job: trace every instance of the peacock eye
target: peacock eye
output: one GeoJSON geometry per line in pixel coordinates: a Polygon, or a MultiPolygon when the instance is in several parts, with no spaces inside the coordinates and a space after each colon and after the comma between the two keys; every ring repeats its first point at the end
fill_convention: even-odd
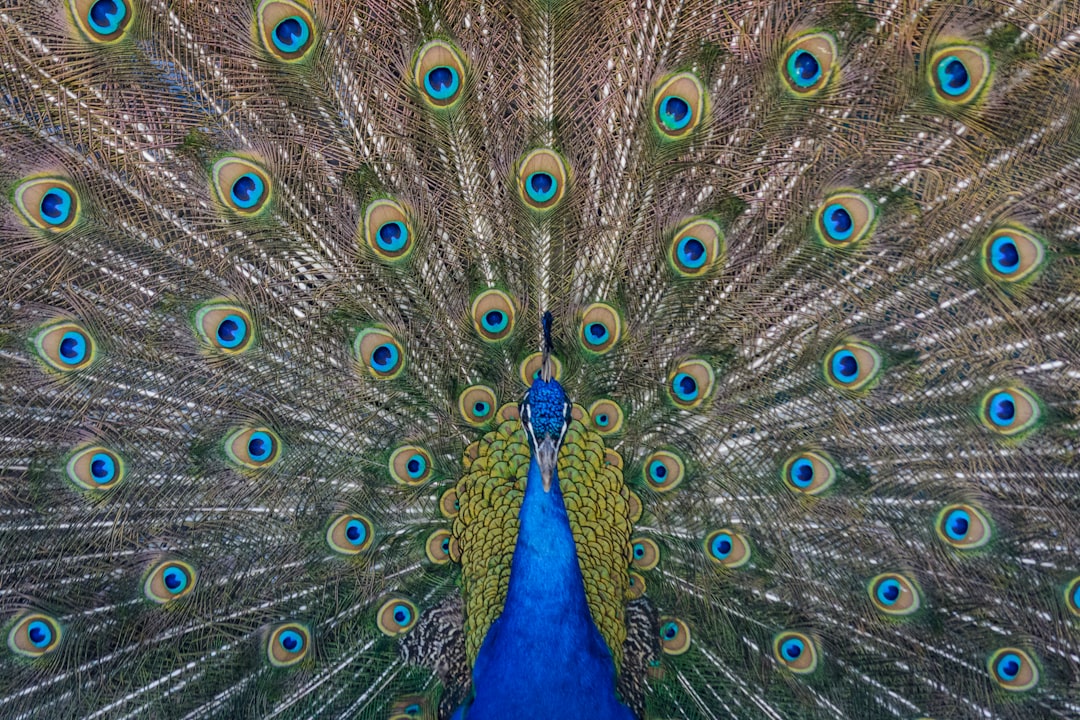
{"type": "Polygon", "coordinates": [[[92,337],[82,326],[69,322],[58,322],[45,326],[37,332],[34,338],[34,347],[39,358],[50,368],[64,373],[81,370],[91,365],[96,358],[96,347],[92,337]]]}
{"type": "Polygon", "coordinates": [[[86,40],[95,43],[113,43],[123,37],[133,18],[135,7],[126,0],[71,0],[72,13],[79,31],[86,40]]]}
{"type": "Polygon", "coordinates": [[[983,241],[981,259],[984,270],[994,279],[1006,283],[1016,283],[1028,278],[1038,271],[1045,259],[1045,250],[1042,241],[1025,228],[1013,225],[994,231],[983,241]]]}
{"type": "Polygon", "coordinates": [[[494,343],[506,339],[514,329],[515,313],[513,304],[508,294],[496,289],[491,289],[480,293],[472,303],[471,312],[474,328],[482,340],[494,343]]]}
{"type": "Polygon", "coordinates": [[[1064,594],[1066,605],[1070,611],[1075,615],[1080,616],[1080,576],[1077,576],[1066,586],[1064,594]]]}
{"type": "Polygon", "coordinates": [[[966,550],[977,548],[985,545],[989,542],[991,535],[990,524],[984,515],[972,505],[949,505],[939,513],[936,527],[938,536],[944,541],[955,548],[966,550]]]}
{"type": "Polygon", "coordinates": [[[464,87],[465,69],[460,51],[447,43],[435,40],[426,44],[418,51],[414,65],[414,80],[425,103],[434,109],[445,110],[455,105],[462,96],[464,87]]]}
{"type": "Polygon", "coordinates": [[[15,621],[8,634],[8,646],[15,653],[32,658],[40,657],[57,649],[62,638],[62,632],[59,624],[53,617],[40,613],[32,612],[22,616],[15,621]]]}
{"type": "Polygon", "coordinates": [[[432,461],[429,452],[425,449],[416,445],[406,445],[396,449],[390,454],[389,467],[392,478],[399,483],[407,485],[419,485],[430,479],[432,461]]]}
{"type": "Polygon", "coordinates": [[[672,617],[660,617],[660,638],[661,648],[666,655],[681,655],[689,649],[691,642],[691,633],[685,622],[678,618],[672,617]]]}
{"type": "Polygon", "coordinates": [[[326,534],[326,541],[330,548],[336,552],[346,555],[355,555],[370,547],[373,539],[373,533],[371,521],[362,515],[352,514],[347,514],[336,517],[332,520],[326,534]]]}
{"type": "Polygon", "coordinates": [[[391,379],[398,376],[404,368],[405,364],[403,349],[396,339],[388,332],[379,328],[367,328],[358,333],[353,345],[355,355],[358,361],[364,365],[375,379],[382,380],[391,379]]]}
{"type": "Polygon", "coordinates": [[[281,668],[293,665],[304,659],[310,649],[310,633],[306,627],[298,623],[288,623],[274,627],[271,631],[267,643],[267,657],[272,666],[281,668]]]}
{"type": "Polygon", "coordinates": [[[793,672],[801,674],[813,672],[817,666],[817,647],[810,637],[802,633],[791,631],[787,631],[777,635],[774,639],[773,644],[774,657],[785,667],[793,672]]]}
{"type": "Polygon", "coordinates": [[[460,508],[457,492],[455,487],[450,487],[440,496],[439,503],[440,512],[444,517],[452,519],[458,515],[460,508]]]}
{"type": "Polygon", "coordinates": [[[258,469],[268,467],[276,462],[280,456],[280,440],[275,433],[267,428],[249,428],[235,431],[227,439],[225,445],[228,457],[235,463],[243,467],[251,469],[258,469]]]}
{"type": "Polygon", "coordinates": [[[683,224],[674,236],[668,250],[668,260],[677,273],[685,277],[695,277],[703,275],[716,265],[723,253],[723,235],[718,225],[711,220],[704,218],[695,218],[683,224]]]}
{"type": "Polygon", "coordinates": [[[445,529],[439,529],[430,534],[425,543],[425,553],[429,560],[436,564],[445,564],[449,563],[451,559],[453,543],[450,531],[445,529]]]}
{"type": "Polygon", "coordinates": [[[619,432],[622,428],[624,420],[624,415],[620,406],[612,400],[603,399],[595,402],[588,408],[588,414],[592,419],[595,430],[603,436],[607,437],[619,432]]]}
{"type": "Polygon", "coordinates": [[[743,536],[728,529],[722,529],[710,533],[706,538],[704,544],[708,557],[719,565],[730,568],[737,568],[747,563],[750,558],[750,550],[749,545],[743,536]]]}
{"type": "Polygon", "coordinates": [[[554,151],[542,148],[531,151],[518,163],[519,190],[521,197],[527,206],[536,210],[546,211],[554,207],[560,202],[565,193],[566,167],[564,160],[554,151]]]}
{"type": "Polygon", "coordinates": [[[254,336],[251,316],[242,308],[231,303],[215,302],[201,307],[195,314],[195,330],[209,349],[229,355],[243,353],[251,347],[254,336]]]}
{"type": "Polygon", "coordinates": [[[662,79],[654,91],[652,121],[663,140],[674,140],[682,138],[693,132],[701,123],[705,110],[705,90],[699,79],[692,73],[684,72],[662,79]]]}
{"type": "Polygon", "coordinates": [[[667,492],[675,488],[681,481],[685,473],[685,467],[682,459],[673,453],[666,451],[656,451],[648,456],[645,460],[644,469],[644,479],[649,486],[658,492],[667,492]]]}
{"type": "Polygon", "coordinates": [[[264,169],[252,161],[236,156],[229,156],[217,161],[212,168],[212,178],[215,191],[220,201],[227,209],[240,216],[249,217],[257,215],[268,206],[270,195],[270,184],[269,177],[264,169]]]}
{"type": "Polygon", "coordinates": [[[825,375],[830,384],[841,389],[853,391],[865,389],[878,377],[881,363],[880,356],[872,346],[859,342],[847,342],[833,349],[826,357],[824,363],[825,375]]]}
{"type": "Polygon", "coordinates": [[[836,43],[832,36],[826,33],[812,33],[800,37],[790,44],[784,55],[781,76],[788,90],[796,96],[806,98],[815,95],[828,85],[833,75],[837,56],[836,43]]]}
{"type": "Polygon", "coordinates": [[[416,606],[409,600],[402,598],[392,598],[383,603],[377,613],[377,623],[380,630],[386,635],[393,636],[405,633],[412,629],[418,619],[418,612],[416,606]]]}
{"type": "Polygon", "coordinates": [[[70,229],[80,217],[80,207],[78,194],[71,183],[65,179],[54,177],[36,177],[24,181],[16,187],[14,194],[15,206],[22,218],[33,227],[54,233],[59,233],[70,229]]]}
{"type": "Polygon", "coordinates": [[[579,329],[579,340],[581,345],[587,352],[598,355],[605,353],[612,349],[619,339],[621,331],[621,323],[619,317],[614,308],[609,305],[601,303],[594,303],[585,309],[579,329]]]}
{"type": "Polygon", "coordinates": [[[159,604],[163,604],[187,595],[194,589],[196,580],[196,572],[191,565],[178,561],[169,561],[159,564],[150,570],[144,583],[144,594],[151,601],[159,604]]]}
{"type": "Polygon", "coordinates": [[[497,404],[496,396],[492,389],[485,386],[476,385],[465,389],[459,397],[459,412],[466,423],[475,426],[483,425],[489,422],[494,415],[493,410],[497,404]]]}
{"type": "Polygon", "coordinates": [[[1016,388],[998,388],[985,394],[980,407],[980,418],[985,426],[995,433],[1009,437],[1021,435],[1035,427],[1040,417],[1040,407],[1036,398],[1029,392],[1016,388]]]}
{"type": "Polygon", "coordinates": [[[631,564],[636,568],[640,570],[647,571],[655,568],[659,561],[660,557],[660,550],[656,543],[650,539],[646,538],[635,538],[630,541],[631,553],[632,557],[631,564]]]}
{"type": "MultiPolygon", "coordinates": [[[[519,367],[519,376],[523,384],[528,387],[539,376],[542,364],[542,353],[537,352],[529,355],[522,362],[519,367]]],[[[553,377],[557,380],[561,380],[562,374],[562,364],[560,360],[552,355],[550,359],[553,365],[553,377]]]]}
{"type": "Polygon", "coordinates": [[[879,611],[889,615],[900,616],[909,615],[917,611],[920,605],[920,595],[913,582],[901,575],[894,573],[886,573],[877,576],[870,581],[869,588],[870,599],[879,611]]]}
{"type": "Polygon", "coordinates": [[[295,62],[305,58],[315,42],[314,20],[309,10],[301,5],[290,0],[262,0],[256,11],[258,30],[264,49],[273,57],[284,62],[295,62]]]}
{"type": "Polygon", "coordinates": [[[964,105],[972,102],[980,96],[986,85],[990,75],[991,67],[989,55],[981,48],[972,45],[949,46],[938,50],[931,57],[929,68],[929,81],[935,97],[941,102],[953,105],[964,105]]]}
{"type": "Polygon", "coordinates": [[[685,409],[695,408],[703,403],[711,393],[714,381],[713,369],[706,361],[698,359],[692,359],[680,363],[670,375],[668,385],[669,396],[676,406],[685,409]]]}
{"type": "Polygon", "coordinates": [[[810,495],[816,495],[822,493],[832,485],[835,480],[836,473],[832,462],[824,455],[816,452],[806,451],[797,454],[788,459],[783,466],[782,475],[785,484],[792,490],[810,495]]]}
{"type": "Polygon", "coordinates": [[[1021,649],[1013,647],[1005,647],[994,652],[989,658],[988,665],[992,677],[1003,689],[1014,692],[1020,692],[1032,689],[1038,684],[1039,678],[1038,668],[1030,655],[1021,649]]]}
{"type": "Polygon", "coordinates": [[[814,225],[817,236],[826,247],[843,248],[855,246],[868,235],[874,224],[876,210],[873,204],[862,194],[851,192],[838,192],[829,195],[816,211],[814,225]]]}
{"type": "Polygon", "coordinates": [[[366,207],[363,223],[363,232],[367,245],[379,259],[392,263],[404,260],[412,251],[416,242],[411,224],[403,206],[394,200],[380,199],[372,202],[366,207]]]}
{"type": "Polygon", "coordinates": [[[66,475],[73,483],[84,490],[101,491],[113,488],[122,481],[124,474],[124,464],[120,456],[108,449],[98,446],[91,446],[74,453],[66,463],[66,475]]]}

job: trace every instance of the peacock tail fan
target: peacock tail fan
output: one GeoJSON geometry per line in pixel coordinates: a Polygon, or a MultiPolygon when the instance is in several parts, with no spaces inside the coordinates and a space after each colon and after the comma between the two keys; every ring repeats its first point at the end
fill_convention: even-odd
{"type": "Polygon", "coordinates": [[[482,720],[491,701],[525,688],[515,720],[1065,719],[1080,717],[1080,4],[1074,0],[634,2],[567,0],[332,2],[328,0],[26,0],[0,8],[0,596],[0,718],[334,718],[482,720]]]}

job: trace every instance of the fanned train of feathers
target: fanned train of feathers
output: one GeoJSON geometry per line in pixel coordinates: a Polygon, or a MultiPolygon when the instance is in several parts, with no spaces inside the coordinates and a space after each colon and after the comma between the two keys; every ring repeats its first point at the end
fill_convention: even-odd
{"type": "MultiPolygon", "coordinates": [[[[0,716],[7,718],[445,718],[470,692],[462,585],[454,502],[461,478],[517,431],[515,408],[535,367],[541,312],[553,312],[560,377],[576,407],[574,433],[606,447],[603,464],[636,519],[627,546],[598,548],[630,573],[615,579],[620,695],[642,718],[1062,719],[1080,717],[1080,243],[1080,5],[1074,0],[936,2],[851,0],[814,2],[424,2],[29,0],[0,8],[0,182],[9,201],[0,213],[0,615],[0,716]]],[[[578,554],[605,519],[582,509],[578,554]]],[[[514,535],[513,515],[487,515],[482,530],[514,535]]],[[[498,615],[498,592],[474,606],[498,615]]]]}

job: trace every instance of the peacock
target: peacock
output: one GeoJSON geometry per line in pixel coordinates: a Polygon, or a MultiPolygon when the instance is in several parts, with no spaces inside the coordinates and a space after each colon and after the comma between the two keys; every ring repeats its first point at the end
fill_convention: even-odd
{"type": "Polygon", "coordinates": [[[1080,718],[1080,3],[1075,0],[631,0],[349,0],[22,0],[0,7],[0,626],[0,718],[368,718],[382,720],[983,720],[1080,718]]]}

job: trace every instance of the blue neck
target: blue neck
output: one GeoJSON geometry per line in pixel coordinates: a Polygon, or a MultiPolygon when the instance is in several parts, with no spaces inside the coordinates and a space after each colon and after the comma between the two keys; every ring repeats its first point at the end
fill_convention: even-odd
{"type": "Polygon", "coordinates": [[[503,613],[490,628],[473,667],[473,700],[453,716],[467,720],[521,720],[561,718],[569,720],[634,720],[632,713],[615,698],[615,669],[611,654],[590,615],[576,550],[557,476],[553,478],[550,492],[544,492],[540,471],[534,456],[530,463],[525,495],[519,514],[520,526],[512,562],[508,593],[503,613]]]}

